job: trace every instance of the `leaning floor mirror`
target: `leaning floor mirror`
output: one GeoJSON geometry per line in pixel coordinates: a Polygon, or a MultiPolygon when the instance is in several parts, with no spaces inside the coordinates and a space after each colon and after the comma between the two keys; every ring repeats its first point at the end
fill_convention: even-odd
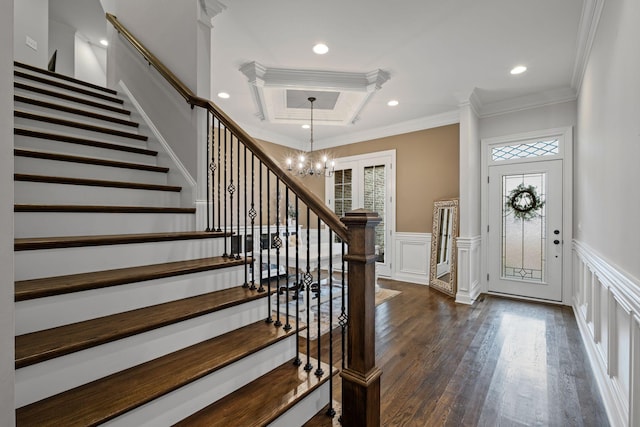
{"type": "Polygon", "coordinates": [[[456,247],[456,241],[458,230],[458,199],[438,201],[434,202],[433,216],[433,228],[431,246],[430,271],[430,286],[450,296],[455,296],[457,291],[456,278],[457,252],[456,247]]]}

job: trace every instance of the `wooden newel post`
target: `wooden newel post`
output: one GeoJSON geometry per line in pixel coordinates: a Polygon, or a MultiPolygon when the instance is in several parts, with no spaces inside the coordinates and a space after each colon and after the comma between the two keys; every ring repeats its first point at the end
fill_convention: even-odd
{"type": "Polygon", "coordinates": [[[380,427],[380,379],[382,372],[375,364],[375,227],[382,221],[377,213],[361,209],[346,213],[341,220],[349,229],[349,248],[345,259],[348,263],[348,319],[347,364],[341,374],[342,380],[342,426],[347,427],[380,427]]]}

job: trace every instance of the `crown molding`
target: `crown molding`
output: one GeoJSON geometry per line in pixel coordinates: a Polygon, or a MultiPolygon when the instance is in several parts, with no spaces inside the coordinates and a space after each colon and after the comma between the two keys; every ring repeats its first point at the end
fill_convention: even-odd
{"type": "Polygon", "coordinates": [[[198,17],[198,21],[208,26],[209,27],[213,27],[213,19],[222,12],[226,9],[226,5],[225,5],[217,0],[199,0],[198,17]]]}
{"type": "Polygon", "coordinates": [[[579,94],[593,43],[596,35],[599,21],[604,6],[605,0],[584,0],[581,18],[578,29],[577,42],[577,51],[571,81],[571,87],[579,94]]]}
{"type": "Polygon", "coordinates": [[[566,102],[575,101],[577,98],[576,91],[570,87],[544,91],[536,93],[487,104],[480,104],[479,113],[479,117],[482,118],[490,117],[523,110],[551,105],[566,102]]]}
{"type": "Polygon", "coordinates": [[[390,78],[390,74],[384,70],[378,69],[365,73],[277,68],[268,68],[254,61],[242,65],[239,70],[246,77],[258,111],[256,115],[261,119],[274,123],[293,124],[306,123],[308,119],[307,109],[291,108],[286,104],[286,90],[293,90],[327,92],[339,92],[338,99],[333,110],[318,110],[315,117],[315,121],[322,124],[344,126],[355,123],[358,119],[360,113],[375,91],[379,90],[390,78]]]}
{"type": "Polygon", "coordinates": [[[313,142],[318,149],[326,149],[343,145],[366,141],[408,133],[418,131],[459,123],[460,119],[459,110],[456,110],[400,123],[359,132],[350,133],[339,137],[322,139],[313,142]]]}

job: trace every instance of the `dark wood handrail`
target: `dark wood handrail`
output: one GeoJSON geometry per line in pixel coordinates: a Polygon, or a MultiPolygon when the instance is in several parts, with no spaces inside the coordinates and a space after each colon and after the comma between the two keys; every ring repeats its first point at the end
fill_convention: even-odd
{"type": "Polygon", "coordinates": [[[241,140],[250,151],[286,185],[323,221],[345,242],[349,244],[349,234],[346,227],[337,216],[317,195],[312,192],[298,180],[285,171],[270,155],[266,153],[260,144],[211,101],[197,96],[154,55],[122,25],[114,15],[107,13],[106,18],[114,27],[145,59],[151,65],[167,80],[190,105],[200,107],[209,111],[237,137],[241,140]]]}

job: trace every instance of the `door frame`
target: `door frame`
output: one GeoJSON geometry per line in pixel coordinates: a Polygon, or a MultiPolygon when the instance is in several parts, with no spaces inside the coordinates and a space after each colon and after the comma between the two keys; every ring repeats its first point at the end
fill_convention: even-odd
{"type": "MultiPolygon", "coordinates": [[[[376,269],[379,274],[384,277],[394,277],[394,268],[393,264],[394,248],[395,245],[393,239],[396,227],[396,149],[388,150],[343,157],[334,159],[336,170],[342,169],[342,165],[349,163],[359,164],[363,163],[380,164],[384,164],[388,166],[386,203],[388,204],[387,214],[385,220],[386,228],[385,262],[389,267],[387,272],[378,268],[376,269]]],[[[333,184],[335,177],[325,177],[325,203],[334,211],[334,189],[333,184]]]]}
{"type": "MultiPolygon", "coordinates": [[[[562,284],[562,300],[557,304],[571,305],[571,293],[573,265],[572,251],[573,237],[573,128],[570,126],[508,135],[481,139],[481,229],[482,233],[481,250],[481,283],[483,292],[489,293],[488,288],[489,255],[488,250],[489,244],[488,240],[489,210],[489,185],[488,181],[490,164],[489,157],[491,147],[496,146],[528,141],[535,139],[545,139],[558,137],[560,141],[559,154],[537,158],[537,162],[556,159],[562,160],[562,181],[563,243],[562,253],[563,259],[562,284]]],[[[536,158],[524,160],[505,160],[499,164],[524,163],[535,162],[536,158]]],[[[513,297],[528,300],[538,300],[534,298],[518,297],[513,297]]],[[[547,300],[539,300],[551,303],[555,303],[547,300]]],[[[509,296],[502,294],[498,294],[502,296],[509,296]]]]}

